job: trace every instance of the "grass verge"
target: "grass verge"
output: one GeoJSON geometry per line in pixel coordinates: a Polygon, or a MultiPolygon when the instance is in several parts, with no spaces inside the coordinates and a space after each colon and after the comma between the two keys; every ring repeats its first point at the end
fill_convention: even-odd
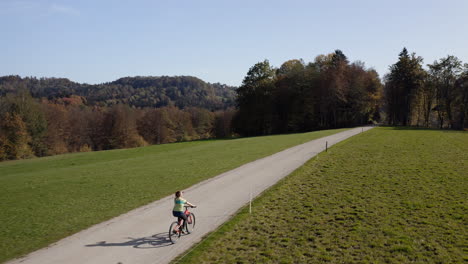
{"type": "Polygon", "coordinates": [[[71,154],[27,160],[4,162],[0,164],[0,262],[13,258],[43,247],[53,242],[91,226],[168,195],[179,189],[183,189],[201,181],[237,167],[248,162],[267,156],[292,146],[346,130],[345,129],[296,134],[227,140],[212,140],[170,144],[123,150],[71,154]]]}
{"type": "Polygon", "coordinates": [[[326,153],[322,153],[291,174],[254,201],[251,216],[247,207],[217,231],[211,234],[182,258],[176,259],[176,263],[460,263],[467,262],[468,243],[466,234],[468,201],[467,163],[468,159],[468,132],[377,128],[335,145],[326,153]]]}

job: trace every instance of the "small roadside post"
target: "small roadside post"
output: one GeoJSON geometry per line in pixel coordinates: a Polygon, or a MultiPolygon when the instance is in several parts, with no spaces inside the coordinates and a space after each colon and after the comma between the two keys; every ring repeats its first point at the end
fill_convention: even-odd
{"type": "Polygon", "coordinates": [[[252,210],[252,186],[250,186],[250,192],[249,207],[249,214],[251,214],[252,210]]]}
{"type": "Polygon", "coordinates": [[[328,141],[326,141],[326,153],[328,149],[328,141]]]}

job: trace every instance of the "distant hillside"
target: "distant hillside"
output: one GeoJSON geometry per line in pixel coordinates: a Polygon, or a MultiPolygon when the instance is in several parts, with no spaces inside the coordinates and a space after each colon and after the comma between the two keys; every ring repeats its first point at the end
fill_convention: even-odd
{"type": "Polygon", "coordinates": [[[166,76],[156,77],[125,77],[112,82],[94,85],[76,83],[64,78],[39,78],[30,77],[22,78],[18,76],[5,76],[0,78],[0,94],[1,96],[19,89],[26,89],[30,91],[33,97],[40,98],[56,99],[75,95],[84,97],[89,105],[100,105],[107,106],[121,103],[139,107],[161,107],[169,105],[174,105],[180,108],[191,107],[199,107],[212,110],[225,109],[234,105],[235,89],[237,88],[217,83],[212,84],[195,77],[189,76],[182,76],[170,77],[166,76]]]}

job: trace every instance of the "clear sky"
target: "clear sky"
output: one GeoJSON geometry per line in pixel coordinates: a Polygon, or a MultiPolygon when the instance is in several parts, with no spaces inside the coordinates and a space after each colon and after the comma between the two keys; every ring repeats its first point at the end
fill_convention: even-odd
{"type": "Polygon", "coordinates": [[[361,60],[369,67],[375,68],[382,76],[395,61],[403,47],[423,57],[425,64],[448,55],[454,55],[468,64],[468,0],[341,0],[280,0],[152,0],[144,1],[80,0],[70,1],[28,0],[24,1],[0,0],[0,76],[13,74],[22,76],[51,77],[64,77],[82,83],[102,83],[126,76],[192,75],[209,82],[218,82],[239,86],[249,68],[258,62],[268,58],[272,65],[278,67],[287,60],[301,58],[306,62],[313,61],[317,55],[330,53],[340,48],[350,61],[361,60]]]}

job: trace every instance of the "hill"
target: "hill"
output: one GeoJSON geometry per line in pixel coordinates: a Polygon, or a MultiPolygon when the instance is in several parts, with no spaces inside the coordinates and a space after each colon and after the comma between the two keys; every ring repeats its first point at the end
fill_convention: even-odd
{"type": "Polygon", "coordinates": [[[126,104],[136,107],[161,107],[174,105],[182,109],[188,107],[195,107],[204,108],[210,110],[216,110],[225,109],[234,106],[235,91],[235,87],[217,83],[212,84],[195,77],[189,76],[181,76],[141,77],[143,76],[121,78],[116,81],[94,85],[77,83],[65,78],[40,78],[30,77],[22,78],[18,76],[4,76],[0,78],[0,96],[22,89],[28,90],[33,97],[40,98],[57,99],[67,97],[74,95],[83,97],[89,105],[111,106],[117,104],[126,104]]]}

